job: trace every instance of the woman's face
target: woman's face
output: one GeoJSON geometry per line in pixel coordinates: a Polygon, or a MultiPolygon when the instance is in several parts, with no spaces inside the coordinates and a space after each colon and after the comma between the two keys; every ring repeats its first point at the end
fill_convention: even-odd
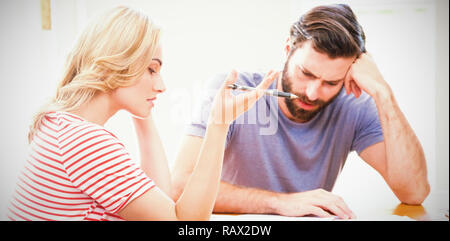
{"type": "Polygon", "coordinates": [[[147,69],[141,77],[131,86],[118,88],[112,94],[113,99],[120,109],[126,110],[134,116],[144,118],[149,116],[150,112],[154,105],[157,95],[165,91],[165,86],[160,75],[160,71],[162,64],[162,52],[160,44],[156,50],[153,58],[148,65],[147,69]]]}

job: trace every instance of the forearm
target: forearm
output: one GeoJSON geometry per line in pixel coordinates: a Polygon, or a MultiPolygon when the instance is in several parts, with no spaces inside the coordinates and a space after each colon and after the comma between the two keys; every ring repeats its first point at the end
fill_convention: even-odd
{"type": "Polygon", "coordinates": [[[386,171],[387,175],[386,178],[393,191],[402,202],[411,203],[421,203],[429,193],[429,186],[427,178],[427,170],[424,152],[418,139],[398,105],[390,89],[387,90],[377,93],[374,98],[377,105],[381,125],[383,132],[386,151],[386,171]]]}
{"type": "Polygon", "coordinates": [[[188,136],[188,135],[183,137],[181,144],[180,149],[175,160],[175,164],[174,164],[171,172],[172,176],[172,194],[171,198],[176,202],[183,191],[186,183],[193,171],[197,163],[198,158],[203,141],[203,137],[192,136],[188,136]]]}
{"type": "Polygon", "coordinates": [[[193,172],[186,184],[183,192],[177,202],[177,216],[182,219],[193,219],[209,219],[212,212],[219,188],[226,138],[230,124],[246,111],[253,106],[256,102],[263,94],[264,90],[268,88],[273,81],[278,76],[278,72],[271,70],[255,90],[235,96],[231,92],[227,86],[236,82],[238,76],[236,71],[232,71],[228,76],[221,86],[213,101],[208,121],[208,125],[205,136],[200,149],[199,157],[193,172]]]}
{"type": "Polygon", "coordinates": [[[133,118],[134,123],[136,128],[136,132],[138,139],[139,147],[140,151],[141,167],[146,174],[146,175],[150,177],[160,189],[170,196],[171,192],[171,179],[169,170],[168,163],[162,143],[151,115],[146,119],[142,120],[133,118]]]}
{"type": "Polygon", "coordinates": [[[221,174],[226,137],[228,130],[228,125],[218,125],[210,124],[207,129],[195,167],[185,186],[183,191],[176,204],[176,210],[178,218],[182,220],[187,219],[187,220],[200,219],[208,220],[212,211],[217,195],[219,189],[219,185],[221,174]]]}
{"type": "Polygon", "coordinates": [[[214,213],[276,213],[277,193],[272,192],[260,189],[246,187],[242,187],[227,183],[222,181],[220,184],[220,189],[214,208],[214,213]]]}

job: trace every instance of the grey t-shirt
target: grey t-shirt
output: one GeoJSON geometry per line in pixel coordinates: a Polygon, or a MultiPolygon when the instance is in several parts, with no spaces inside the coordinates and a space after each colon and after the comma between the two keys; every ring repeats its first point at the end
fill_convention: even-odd
{"type": "MultiPolygon", "coordinates": [[[[222,176],[223,181],[237,185],[257,188],[279,192],[299,192],[321,188],[331,191],[349,153],[354,150],[359,154],[367,147],[384,140],[374,100],[365,92],[358,98],[346,94],[344,87],[336,99],[307,123],[297,123],[290,120],[280,111],[276,97],[264,96],[247,112],[242,115],[230,126],[227,138],[222,176]]],[[[226,78],[226,74],[221,74],[207,81],[204,94],[195,112],[192,122],[187,126],[186,134],[203,137],[205,133],[207,120],[213,99],[218,89],[226,78]]],[[[239,73],[237,83],[243,85],[255,87],[262,81],[264,74],[260,73],[245,73],[239,73]]],[[[268,88],[277,88],[275,82],[268,88]]],[[[240,91],[232,91],[236,94],[240,91]]]]}

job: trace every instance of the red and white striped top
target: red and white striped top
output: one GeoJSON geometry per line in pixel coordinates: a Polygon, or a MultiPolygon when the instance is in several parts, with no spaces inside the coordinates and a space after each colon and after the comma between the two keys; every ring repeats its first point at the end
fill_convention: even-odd
{"type": "Polygon", "coordinates": [[[19,177],[16,190],[8,209],[8,217],[12,220],[122,220],[116,213],[133,200],[152,188],[155,184],[131,159],[123,144],[116,137],[101,126],[88,122],[77,116],[64,112],[51,112],[46,115],[30,146],[28,158],[19,177]]]}

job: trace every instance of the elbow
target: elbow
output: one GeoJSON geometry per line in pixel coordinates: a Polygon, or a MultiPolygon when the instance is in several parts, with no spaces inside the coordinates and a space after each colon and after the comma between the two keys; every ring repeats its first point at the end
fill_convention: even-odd
{"type": "Polygon", "coordinates": [[[184,188],[184,182],[176,181],[175,180],[172,184],[172,189],[170,195],[171,198],[176,202],[178,200],[182,193],[184,188]]]}
{"type": "Polygon", "coordinates": [[[400,175],[398,174],[389,176],[386,180],[389,185],[394,193],[397,197],[403,204],[412,205],[421,205],[426,199],[430,192],[430,185],[427,177],[426,168],[422,168],[415,172],[412,172],[408,175],[400,175]]]}
{"type": "Polygon", "coordinates": [[[428,182],[423,183],[420,187],[413,187],[412,190],[405,193],[401,195],[398,195],[399,200],[403,203],[409,205],[421,205],[430,193],[430,186],[428,182]]]}
{"type": "Polygon", "coordinates": [[[176,216],[176,220],[179,221],[209,221],[212,213],[211,211],[204,210],[198,211],[200,210],[190,209],[184,209],[179,207],[179,205],[176,205],[175,210],[176,216]]]}
{"type": "Polygon", "coordinates": [[[173,175],[172,183],[172,187],[171,191],[170,196],[176,203],[179,198],[180,198],[181,194],[182,194],[188,179],[189,179],[190,173],[186,173],[182,174],[179,174],[173,175]]]}

